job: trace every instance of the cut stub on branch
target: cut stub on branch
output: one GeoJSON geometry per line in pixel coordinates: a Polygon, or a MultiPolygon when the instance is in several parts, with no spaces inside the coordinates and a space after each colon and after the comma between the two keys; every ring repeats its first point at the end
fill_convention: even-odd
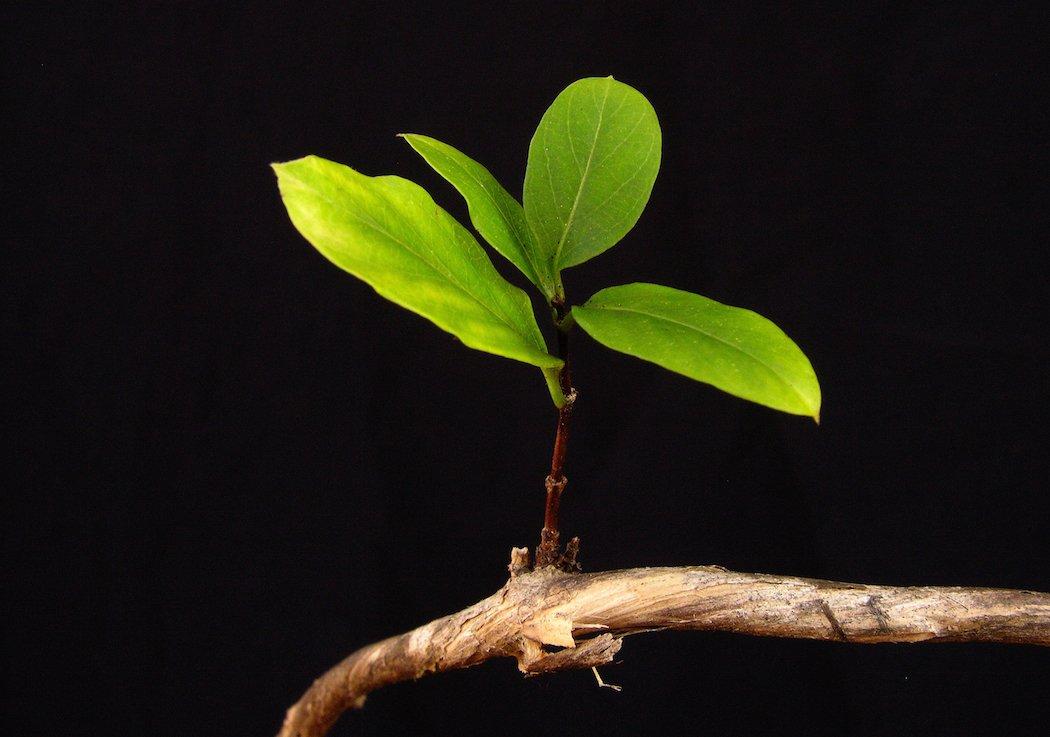
{"type": "Polygon", "coordinates": [[[861,643],[975,641],[1050,646],[1050,594],[1030,591],[957,587],[901,587],[866,585],[772,575],[732,572],[716,566],[634,569],[585,574],[570,573],[551,567],[528,571],[528,551],[518,548],[512,554],[510,579],[497,593],[462,611],[436,620],[413,631],[361,648],[316,680],[299,702],[290,708],[278,737],[318,737],[326,733],[343,711],[363,705],[366,694],[384,686],[441,671],[472,666],[496,657],[513,657],[527,675],[606,665],[614,660],[626,635],[659,629],[724,631],[753,635],[861,643]]]}

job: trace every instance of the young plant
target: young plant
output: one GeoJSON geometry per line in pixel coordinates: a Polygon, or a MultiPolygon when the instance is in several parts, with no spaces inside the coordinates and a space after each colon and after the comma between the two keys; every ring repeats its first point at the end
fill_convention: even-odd
{"type": "Polygon", "coordinates": [[[653,106],[636,89],[608,77],[579,79],[560,93],[545,113],[530,143],[521,204],[484,167],[450,145],[417,133],[401,136],[465,198],[473,226],[489,245],[519,269],[548,305],[557,331],[557,350],[552,354],[541,334],[527,293],[502,278],[472,234],[414,182],[395,176],[369,177],[343,165],[314,156],[274,165],[283,201],[297,230],[329,260],[373,287],[382,296],[426,318],[473,348],[539,367],[559,413],[541,539],[535,566],[575,567],[575,539],[562,553],[558,531],[558,502],[567,482],[563,473],[571,412],[576,396],[570,373],[569,337],[576,325],[607,347],[632,355],[740,397],[780,411],[819,419],[820,387],[807,356],[775,324],[758,314],[668,286],[638,283],[604,288],[579,305],[566,296],[561,272],[594,258],[619,242],[639,219],[652,191],[661,157],[661,132],[653,106]]]}
{"type": "Polygon", "coordinates": [[[274,166],[283,198],[294,225],[323,255],[391,300],[423,316],[473,348],[532,364],[541,370],[558,413],[543,528],[532,572],[527,549],[512,550],[509,580],[497,593],[467,608],[402,634],[362,647],[322,675],[288,711],[279,737],[322,737],[344,710],[360,707],[371,690],[426,674],[471,666],[494,657],[511,656],[528,675],[612,663],[626,635],[663,629],[724,630],[747,634],[860,643],[895,642],[984,641],[1050,645],[1050,594],[987,588],[877,586],[734,572],[715,566],[634,569],[574,575],[562,571],[576,568],[576,538],[562,549],[557,529],[570,417],[577,396],[570,373],[569,337],[577,325],[603,344],[773,409],[819,419],[820,388],[808,359],[777,326],[753,312],[670,287],[639,283],[604,288],[580,305],[568,300],[561,273],[611,248],[632,228],[649,198],[659,166],[661,134],[653,108],[639,92],[610,78],[578,80],[561,93],[544,115],[530,145],[521,205],[478,163],[448,145],[422,135],[404,134],[406,141],[465,197],[473,226],[489,244],[521,271],[550,307],[558,343],[553,354],[543,339],[527,294],[501,277],[473,235],[412,182],[395,176],[368,177],[342,165],[313,156],[274,166]]]}

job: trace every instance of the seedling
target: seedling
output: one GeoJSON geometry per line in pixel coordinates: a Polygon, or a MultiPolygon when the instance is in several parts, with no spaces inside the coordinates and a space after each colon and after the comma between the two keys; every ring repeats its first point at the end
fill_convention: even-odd
{"type": "Polygon", "coordinates": [[[578,540],[560,546],[558,518],[569,426],[576,395],[570,370],[569,341],[577,326],[602,344],[770,408],[819,420],[820,389],[809,360],[777,326],[755,313],[668,286],[639,283],[604,288],[580,304],[568,299],[561,274],[608,250],[630,232],[648,200],[659,168],[661,135],[654,109],[638,91],[609,77],[577,80],[558,96],[542,118],[530,145],[521,204],[481,165],[449,145],[421,135],[404,134],[406,141],[465,197],[473,226],[490,246],[516,266],[544,300],[556,328],[557,347],[552,353],[540,332],[528,294],[501,277],[473,235],[412,182],[395,176],[370,177],[315,156],[275,165],[282,196],[295,226],[327,259],[371,285],[379,294],[425,317],[470,347],[539,367],[558,413],[543,526],[532,569],[526,548],[512,550],[509,580],[497,593],[457,613],[439,618],[410,632],[364,646],[322,675],[288,711],[279,737],[322,737],[344,710],[360,706],[373,689],[425,674],[475,665],[492,657],[511,656],[528,675],[601,666],[613,661],[626,635],[662,629],[718,629],[764,636],[795,637],[858,643],[895,642],[984,641],[1050,645],[1050,594],[987,588],[877,586],[733,572],[715,565],[575,574],[578,540]]]}
{"type": "Polygon", "coordinates": [[[296,228],[322,254],[339,267],[368,283],[382,296],[430,320],[472,348],[538,366],[559,414],[540,541],[535,565],[575,567],[575,540],[562,552],[558,530],[558,503],[567,483],[563,472],[571,413],[576,395],[570,372],[569,339],[577,326],[602,344],[775,410],[819,419],[820,389],[810,362],[794,342],[771,321],[751,311],[668,286],[638,282],[602,289],[583,303],[573,303],[566,294],[561,273],[589,261],[617,244],[637,222],[651,194],[661,160],[661,133],[655,111],[646,98],[631,87],[610,77],[580,79],[559,94],[542,118],[529,146],[521,203],[497,182],[486,168],[454,147],[418,133],[401,137],[465,198],[472,224],[485,241],[524,275],[547,305],[556,328],[557,348],[552,353],[541,334],[529,296],[499,274],[474,236],[417,184],[397,176],[368,177],[349,167],[314,156],[274,165],[283,201],[296,228]]]}

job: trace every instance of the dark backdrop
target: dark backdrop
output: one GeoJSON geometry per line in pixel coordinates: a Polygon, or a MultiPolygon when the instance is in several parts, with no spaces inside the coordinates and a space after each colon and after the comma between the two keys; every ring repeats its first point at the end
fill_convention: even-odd
{"type": "MultiPolygon", "coordinates": [[[[1046,507],[1046,272],[1035,263],[1046,245],[1046,131],[1038,128],[1048,75],[1035,54],[1045,40],[1037,13],[999,7],[899,12],[884,4],[832,14],[661,5],[460,9],[351,4],[234,10],[206,2],[5,12],[5,215],[4,325],[9,451],[5,547],[5,732],[9,734],[269,735],[311,679],[354,648],[470,604],[500,586],[511,546],[536,543],[554,414],[537,370],[470,350],[327,263],[290,226],[267,163],[311,153],[421,182],[455,215],[466,217],[460,199],[394,133],[432,134],[475,156],[518,193],[529,137],[545,107],[576,77],[612,74],[649,96],[664,131],[663,168],[643,219],[617,248],[566,275],[571,298],[582,300],[602,286],[644,279],[755,309],[780,324],[810,355],[825,392],[822,426],[750,405],[579,338],[575,362],[580,395],[563,511],[566,531],[582,536],[585,569],[697,563],[856,581],[1050,588],[1046,507]]],[[[1049,657],[1037,648],[979,645],[859,646],[691,633],[633,637],[604,676],[625,691],[598,690],[587,671],[523,681],[508,660],[381,691],[336,734],[896,734],[1033,733],[1046,725],[1049,657]]]]}

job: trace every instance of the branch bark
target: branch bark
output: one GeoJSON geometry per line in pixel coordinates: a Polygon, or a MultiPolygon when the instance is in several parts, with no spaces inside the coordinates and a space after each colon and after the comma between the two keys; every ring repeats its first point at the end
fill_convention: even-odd
{"type": "Polygon", "coordinates": [[[761,574],[737,573],[715,566],[644,568],[577,575],[548,567],[529,572],[527,550],[514,549],[509,580],[498,592],[466,609],[405,633],[361,648],[316,680],[300,701],[290,708],[278,737],[321,737],[345,710],[362,706],[367,694],[381,687],[442,671],[472,666],[496,657],[514,657],[523,673],[532,674],[602,665],[611,662],[626,635],[660,629],[725,631],[751,635],[838,641],[854,643],[977,641],[1050,646],[1050,594],[1030,591],[957,587],[900,587],[856,584],[761,574]]]}

